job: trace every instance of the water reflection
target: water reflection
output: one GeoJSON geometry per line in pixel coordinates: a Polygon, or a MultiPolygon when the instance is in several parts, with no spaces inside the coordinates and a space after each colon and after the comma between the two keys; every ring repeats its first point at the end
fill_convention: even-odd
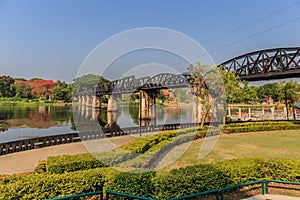
{"type": "Polygon", "coordinates": [[[107,112],[107,108],[96,109],[84,106],[75,106],[72,108],[61,106],[30,106],[0,105],[0,143],[3,142],[17,140],[25,138],[69,133],[76,131],[104,131],[101,129],[121,129],[126,127],[141,126],[156,125],[174,123],[188,123],[192,122],[192,108],[188,107],[184,108],[156,106],[156,119],[140,120],[139,115],[139,106],[131,106],[119,107],[118,112],[107,112]],[[76,127],[74,122],[78,122],[80,126],[76,123],[76,127]]]}
{"type": "MultiPolygon", "coordinates": [[[[74,107],[73,112],[74,112],[75,122],[82,124],[86,124],[85,126],[91,126],[95,123],[100,126],[104,128],[111,128],[118,127],[123,128],[128,127],[141,126],[158,125],[162,124],[183,123],[192,123],[192,107],[181,108],[177,107],[164,107],[160,105],[157,105],[156,110],[156,118],[149,119],[145,120],[141,120],[139,117],[140,113],[139,112],[139,107],[137,106],[119,107],[118,111],[108,112],[106,108],[97,109],[89,107],[81,106],[74,107]]],[[[87,127],[83,129],[87,131],[87,127]]]]}
{"type": "Polygon", "coordinates": [[[18,106],[11,104],[6,105],[0,105],[0,142],[3,142],[16,140],[47,135],[53,135],[74,132],[72,128],[72,113],[70,107],[60,106],[18,106]]]}

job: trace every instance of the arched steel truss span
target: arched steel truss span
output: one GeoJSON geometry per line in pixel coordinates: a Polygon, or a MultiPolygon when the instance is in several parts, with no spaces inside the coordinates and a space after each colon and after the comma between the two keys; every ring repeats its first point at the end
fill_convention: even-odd
{"type": "Polygon", "coordinates": [[[219,65],[222,68],[227,71],[235,71],[240,78],[244,80],[251,81],[255,81],[275,79],[282,79],[287,78],[300,77],[300,47],[294,47],[290,48],[278,48],[262,50],[249,53],[233,58],[219,65]]]}

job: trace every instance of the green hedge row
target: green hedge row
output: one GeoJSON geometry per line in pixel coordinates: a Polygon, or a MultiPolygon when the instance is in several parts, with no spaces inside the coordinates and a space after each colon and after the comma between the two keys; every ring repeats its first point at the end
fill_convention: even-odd
{"type": "Polygon", "coordinates": [[[275,179],[300,182],[300,160],[278,159],[273,159],[269,160],[260,158],[244,158],[238,159],[222,161],[210,164],[203,164],[172,170],[168,172],[157,172],[139,173],[137,170],[135,173],[121,172],[108,168],[100,168],[60,174],[37,174],[22,176],[14,176],[0,181],[0,199],[42,199],[88,192],[104,189],[109,189],[114,191],[149,197],[160,199],[166,199],[214,189],[255,180],[266,179],[275,179]]]}
{"type": "Polygon", "coordinates": [[[0,199],[12,200],[21,199],[41,199],[54,198],[60,196],[68,196],[68,195],[84,193],[106,189],[107,183],[115,177],[118,172],[115,170],[107,168],[99,168],[95,169],[88,170],[69,173],[59,174],[35,174],[19,177],[12,177],[8,179],[5,179],[0,182],[0,199]]]}
{"type": "Polygon", "coordinates": [[[292,122],[284,121],[280,121],[278,122],[255,122],[237,123],[227,124],[224,126],[223,133],[231,133],[250,132],[263,131],[282,130],[291,130],[300,129],[300,127],[299,123],[291,121],[292,122]]]}
{"type": "Polygon", "coordinates": [[[245,183],[243,182],[254,181],[260,179],[276,179],[286,181],[293,181],[300,182],[300,160],[280,159],[274,159],[252,158],[241,158],[239,159],[227,160],[223,161],[219,161],[212,164],[214,166],[225,174],[230,177],[234,184],[245,183]]]}
{"type": "Polygon", "coordinates": [[[157,160],[159,160],[164,157],[164,155],[170,151],[173,148],[178,145],[191,141],[195,139],[204,137],[205,136],[207,131],[205,130],[200,130],[202,131],[193,132],[180,135],[176,137],[167,139],[153,146],[143,154],[139,154],[138,156],[134,158],[118,164],[118,167],[127,168],[153,168],[157,164],[157,160]]]}
{"type": "Polygon", "coordinates": [[[46,171],[50,173],[61,173],[94,168],[100,167],[113,166],[121,162],[132,159],[137,156],[141,153],[144,153],[159,143],[173,138],[177,135],[183,135],[187,133],[194,132],[196,128],[191,128],[187,129],[163,132],[157,134],[142,138],[138,138],[123,146],[119,149],[112,151],[97,153],[90,154],[90,153],[74,155],[51,156],[47,158],[46,165],[46,171]]]}
{"type": "Polygon", "coordinates": [[[255,180],[268,179],[276,179],[290,181],[300,181],[300,160],[276,159],[269,160],[258,158],[253,159],[249,158],[239,159],[223,161],[211,164],[204,164],[171,170],[170,172],[163,172],[155,174],[140,174],[122,173],[115,176],[110,185],[109,189],[116,191],[160,199],[165,199],[182,196],[208,190],[220,188],[230,185],[243,183],[255,180]],[[145,185],[146,188],[141,188],[141,185],[145,185]]]}

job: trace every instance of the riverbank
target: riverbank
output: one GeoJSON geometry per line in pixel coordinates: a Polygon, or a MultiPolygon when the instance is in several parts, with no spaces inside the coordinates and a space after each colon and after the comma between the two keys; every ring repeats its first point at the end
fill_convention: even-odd
{"type": "Polygon", "coordinates": [[[68,106],[68,107],[72,106],[72,102],[60,102],[44,101],[13,101],[9,101],[0,99],[0,106],[37,106],[41,105],[48,106],[46,105],[57,106],[68,106]]]}
{"type": "MultiPolygon", "coordinates": [[[[81,154],[90,152],[85,148],[85,143],[81,142],[76,142],[78,143],[73,143],[54,146],[20,152],[6,155],[0,156],[0,175],[7,174],[14,174],[30,172],[34,171],[37,166],[39,161],[46,160],[48,156],[69,155],[81,154]]],[[[125,136],[113,137],[106,140],[109,140],[111,144],[103,145],[101,146],[97,145],[97,151],[107,151],[112,144],[117,147],[118,147],[131,141],[135,137],[129,136],[125,136]]],[[[86,141],[90,148],[93,144],[99,144],[99,140],[96,140],[92,141],[86,141]]],[[[105,140],[101,145],[107,143],[105,140]]],[[[105,139],[100,139],[101,141],[105,139]]]]}

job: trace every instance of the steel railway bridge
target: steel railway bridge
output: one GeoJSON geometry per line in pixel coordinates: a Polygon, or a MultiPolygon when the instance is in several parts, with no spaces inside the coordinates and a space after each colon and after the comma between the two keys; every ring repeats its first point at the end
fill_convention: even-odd
{"type": "MultiPolygon", "coordinates": [[[[106,95],[108,96],[108,111],[116,111],[118,107],[116,97],[121,94],[132,93],[139,93],[140,101],[140,119],[148,119],[155,118],[155,99],[161,89],[189,87],[191,84],[191,75],[187,73],[179,74],[162,73],[151,77],[143,77],[138,79],[134,76],[126,77],[102,84],[98,84],[92,94],[88,94],[83,91],[78,96],[78,101],[83,105],[95,107],[100,107],[101,102],[99,97],[106,95]]],[[[238,56],[218,65],[218,69],[222,70],[234,72],[243,80],[252,81],[257,81],[275,79],[280,79],[296,77],[300,77],[300,47],[294,47],[292,48],[283,48],[269,49],[257,51],[238,56]]]]}
{"type": "MultiPolygon", "coordinates": [[[[238,56],[220,64],[218,67],[226,71],[235,71],[238,76],[243,80],[252,81],[258,81],[274,79],[279,79],[300,77],[300,47],[295,47],[293,48],[281,48],[262,50],[253,52],[238,56]]],[[[133,76],[125,77],[121,79],[115,80],[108,84],[98,85],[96,93],[97,95],[101,95],[113,93],[115,94],[126,93],[130,93],[141,90],[161,89],[170,88],[187,87],[190,83],[190,74],[178,74],[180,75],[166,73],[162,73],[152,77],[145,77],[137,79],[133,76]]]]}

